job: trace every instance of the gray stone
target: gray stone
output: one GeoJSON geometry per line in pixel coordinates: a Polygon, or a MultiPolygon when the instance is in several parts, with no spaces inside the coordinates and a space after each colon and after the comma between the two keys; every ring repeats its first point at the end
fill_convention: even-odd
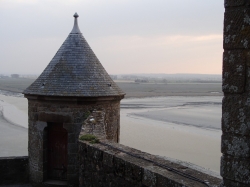
{"type": "Polygon", "coordinates": [[[224,179],[222,185],[221,183],[220,187],[249,187],[249,184],[245,184],[237,182],[230,180],[224,179]]]}
{"type": "Polygon", "coordinates": [[[242,183],[245,184],[250,184],[250,163],[249,159],[240,158],[227,156],[223,155],[221,159],[221,174],[223,178],[236,182],[242,183]]]}
{"type": "Polygon", "coordinates": [[[108,146],[100,144],[93,144],[83,141],[79,141],[79,153],[81,169],[79,178],[80,186],[95,186],[97,187],[108,186],[141,187],[148,187],[152,186],[159,187],[198,187],[205,186],[204,184],[194,181],[163,168],[155,165],[152,162],[163,164],[168,164],[175,169],[203,180],[207,180],[211,186],[218,187],[221,182],[221,180],[192,169],[186,167],[183,170],[183,166],[176,164],[157,156],[151,155],[129,147],[120,144],[104,141],[100,141],[112,146],[108,146]],[[140,155],[141,159],[130,155],[131,154],[140,155]],[[96,159],[93,155],[98,152],[96,159]],[[89,153],[86,154],[86,146],[89,153]],[[128,154],[124,153],[125,150],[128,154]]]}
{"type": "Polygon", "coordinates": [[[1,158],[0,159],[0,186],[5,186],[9,185],[18,186],[24,186],[22,187],[28,186],[27,183],[29,183],[29,172],[28,157],[9,157],[7,158],[3,157],[1,158]]]}
{"type": "Polygon", "coordinates": [[[225,51],[223,55],[223,82],[222,89],[224,93],[243,93],[245,89],[246,67],[246,59],[242,50],[234,50],[232,51],[225,51]]]}
{"type": "Polygon", "coordinates": [[[142,183],[143,184],[150,187],[156,187],[156,177],[155,173],[149,170],[145,169],[143,170],[142,183]]]}
{"type": "Polygon", "coordinates": [[[226,96],[223,98],[222,107],[222,129],[224,133],[247,135],[250,133],[250,118],[249,114],[250,110],[250,97],[247,97],[249,96],[245,94],[243,95],[230,95],[226,96]]]}
{"type": "Polygon", "coordinates": [[[224,0],[224,4],[226,8],[229,7],[236,6],[240,6],[245,4],[245,0],[224,0]]]}
{"type": "Polygon", "coordinates": [[[250,19],[250,10],[249,8],[241,9],[233,8],[235,9],[226,10],[224,18],[224,48],[225,50],[234,49],[248,49],[250,46],[250,19]]]}
{"type": "Polygon", "coordinates": [[[222,136],[222,151],[225,155],[226,154],[237,157],[246,157],[244,158],[250,157],[250,140],[248,136],[238,136],[230,134],[227,134],[222,136]]]}

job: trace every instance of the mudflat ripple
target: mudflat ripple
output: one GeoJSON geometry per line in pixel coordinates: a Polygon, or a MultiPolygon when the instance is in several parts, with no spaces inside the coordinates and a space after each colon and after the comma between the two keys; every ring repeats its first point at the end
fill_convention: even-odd
{"type": "Polygon", "coordinates": [[[129,116],[137,116],[154,120],[173,123],[177,125],[187,125],[202,128],[214,130],[221,130],[221,118],[222,96],[211,96],[189,97],[178,97],[172,96],[170,97],[149,98],[133,99],[128,99],[122,100],[121,105],[122,110],[130,109],[129,116]]]}

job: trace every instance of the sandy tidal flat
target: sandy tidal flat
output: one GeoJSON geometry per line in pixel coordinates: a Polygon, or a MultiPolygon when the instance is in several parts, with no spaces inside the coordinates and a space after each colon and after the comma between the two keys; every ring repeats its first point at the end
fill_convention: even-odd
{"type": "Polygon", "coordinates": [[[221,155],[220,150],[220,144],[221,132],[220,128],[221,108],[221,101],[222,97],[218,96],[218,97],[166,97],[155,98],[127,99],[122,101],[121,118],[121,143],[153,154],[169,157],[193,163],[216,172],[219,173],[220,165],[220,159],[221,155]]]}
{"type": "MultiPolygon", "coordinates": [[[[221,97],[162,97],[158,98],[124,99],[121,105],[121,136],[120,140],[122,144],[130,146],[149,153],[173,158],[193,163],[217,172],[219,171],[220,151],[220,141],[221,131],[217,127],[220,122],[217,118],[221,116],[221,113],[213,110],[220,110],[221,101],[221,97]],[[205,110],[204,121],[206,121],[205,125],[197,122],[201,118],[193,119],[196,110],[205,110]],[[210,123],[214,125],[206,125],[210,123]],[[187,116],[180,116],[184,114],[187,116]],[[187,122],[185,125],[183,122],[187,122]],[[185,114],[185,109],[187,113],[185,114]]],[[[27,150],[28,132],[27,126],[28,122],[27,111],[28,113],[27,99],[20,97],[16,97],[0,95],[0,105],[5,113],[1,111],[0,120],[0,157],[7,156],[23,156],[28,154],[27,150]],[[7,116],[11,120],[5,120],[7,116]],[[7,108],[12,109],[7,112],[7,108]]]]}
{"type": "Polygon", "coordinates": [[[17,97],[2,95],[0,95],[0,157],[15,156],[24,156],[28,155],[28,149],[27,151],[28,143],[28,128],[27,130],[28,124],[28,113],[27,99],[21,97],[17,97]]]}

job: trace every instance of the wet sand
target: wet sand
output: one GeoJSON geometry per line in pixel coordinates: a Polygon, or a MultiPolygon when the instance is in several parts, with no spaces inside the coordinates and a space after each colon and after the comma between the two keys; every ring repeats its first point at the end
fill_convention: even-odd
{"type": "Polygon", "coordinates": [[[1,110],[3,114],[5,120],[14,125],[23,127],[28,128],[28,104],[27,99],[20,96],[18,97],[14,96],[2,95],[0,93],[0,104],[1,110]]]}
{"type": "Polygon", "coordinates": [[[20,126],[15,126],[11,124],[2,118],[1,113],[0,116],[0,157],[15,156],[24,156],[28,155],[27,146],[28,148],[28,131],[26,128],[18,127],[20,126]]]}
{"type": "Polygon", "coordinates": [[[222,97],[165,97],[155,98],[127,99],[122,101],[121,110],[121,143],[153,154],[174,158],[195,164],[219,173],[220,165],[220,159],[221,155],[220,150],[220,144],[221,132],[220,128],[221,106],[221,101],[222,97]]]}
{"type": "Polygon", "coordinates": [[[28,128],[27,130],[28,124],[28,106],[27,99],[23,98],[21,94],[13,94],[16,96],[8,96],[12,94],[8,92],[1,92],[0,97],[0,157],[13,156],[28,156],[28,128]]]}
{"type": "Polygon", "coordinates": [[[0,110],[0,157],[15,156],[24,156],[28,155],[27,146],[28,148],[28,129],[24,127],[14,125],[5,120],[3,116],[3,114],[0,110]]]}
{"type": "MultiPolygon", "coordinates": [[[[123,99],[121,106],[121,136],[120,141],[122,144],[130,146],[149,153],[173,158],[196,164],[214,171],[219,172],[220,152],[220,141],[221,131],[216,127],[218,120],[210,117],[217,113],[218,117],[222,114],[213,111],[213,107],[217,108],[216,111],[220,107],[221,97],[192,97],[165,97],[158,98],[129,99],[123,99]],[[201,108],[205,110],[210,110],[212,112],[201,117],[205,117],[207,122],[203,128],[203,124],[192,124],[201,119],[192,119],[201,108]],[[180,116],[189,110],[185,117],[180,116]],[[209,122],[216,125],[209,126],[209,122]],[[182,122],[189,122],[186,124],[182,122]]],[[[0,114],[0,157],[7,156],[23,156],[27,155],[27,141],[28,137],[27,128],[27,106],[27,100],[24,98],[0,95],[0,104],[4,109],[5,113],[5,117],[12,119],[9,123],[0,114]],[[7,112],[9,107],[9,112],[7,112]]]]}

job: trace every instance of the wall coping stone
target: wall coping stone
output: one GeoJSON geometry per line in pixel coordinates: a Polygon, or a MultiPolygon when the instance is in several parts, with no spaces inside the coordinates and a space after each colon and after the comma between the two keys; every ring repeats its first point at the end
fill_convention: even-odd
{"type": "Polygon", "coordinates": [[[29,185],[26,183],[29,183],[28,164],[28,156],[14,156],[10,157],[0,157],[0,186],[15,185],[20,186],[21,184],[24,185],[29,185]]]}
{"type": "MultiPolygon", "coordinates": [[[[166,185],[173,185],[187,187],[201,187],[207,185],[189,179],[163,168],[156,165],[151,162],[147,161],[148,160],[169,166],[177,170],[193,176],[207,182],[211,186],[215,187],[219,186],[222,180],[216,177],[207,174],[197,170],[175,163],[163,157],[158,156],[147,153],[141,151],[121,144],[110,142],[106,140],[100,140],[100,143],[94,144],[84,141],[79,140],[79,153],[81,154],[82,149],[87,150],[87,155],[102,155],[100,159],[104,161],[103,156],[104,158],[107,154],[114,158],[110,162],[114,162],[114,160],[119,160],[119,162],[124,163],[130,165],[134,165],[137,167],[141,168],[142,172],[141,180],[143,185],[148,186],[158,187],[166,185]],[[131,154],[136,154],[146,159],[137,158],[123,152],[123,151],[127,152],[131,154]],[[112,148],[102,144],[108,144],[113,147],[118,149],[112,148]],[[98,153],[93,153],[95,151],[98,153]]],[[[123,176],[121,172],[118,177],[124,177],[126,180],[125,171],[123,176]]],[[[89,159],[98,159],[94,156],[88,156],[89,159]]],[[[109,163],[110,167],[113,163],[109,163]]]]}

